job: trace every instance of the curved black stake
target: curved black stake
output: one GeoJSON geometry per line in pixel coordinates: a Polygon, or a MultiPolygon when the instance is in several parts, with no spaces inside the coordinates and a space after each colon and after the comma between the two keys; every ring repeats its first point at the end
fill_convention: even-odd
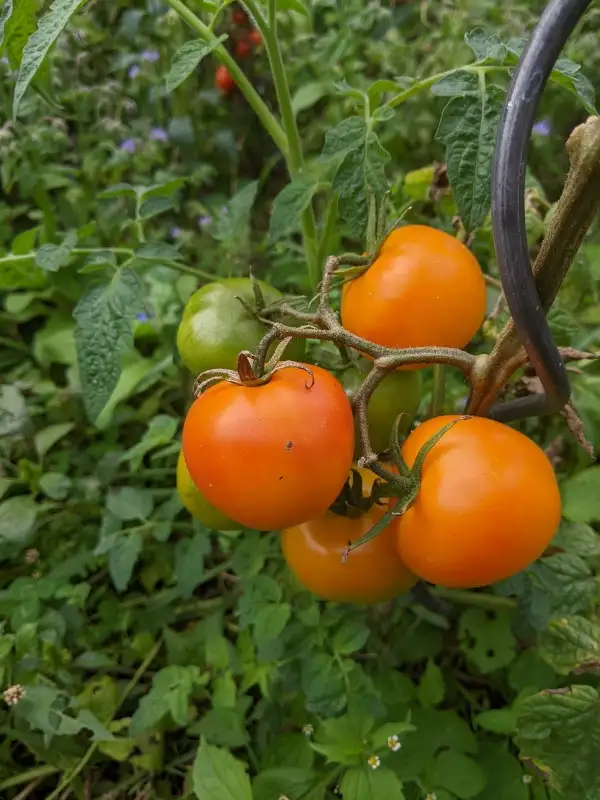
{"type": "Polygon", "coordinates": [[[524,199],[527,150],[538,103],[548,78],[565,43],[592,0],[550,0],[522,54],[510,85],[498,131],[492,175],[492,223],[495,248],[505,296],[519,337],[545,390],[545,395],[535,395],[492,406],[489,416],[497,420],[508,421],[555,412],[561,409],[570,398],[570,383],[564,364],[552,337],[536,288],[527,246],[524,199]]]}

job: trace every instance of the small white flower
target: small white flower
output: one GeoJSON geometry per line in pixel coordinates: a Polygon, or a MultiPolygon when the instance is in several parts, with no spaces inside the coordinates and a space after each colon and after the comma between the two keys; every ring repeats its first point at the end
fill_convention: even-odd
{"type": "Polygon", "coordinates": [[[398,735],[394,735],[388,736],[387,743],[388,748],[393,752],[396,752],[401,749],[402,745],[400,741],[398,735]]]}
{"type": "Polygon", "coordinates": [[[533,778],[532,776],[528,774],[524,774],[522,777],[522,782],[525,784],[529,784],[532,782],[533,778]]]}
{"type": "Polygon", "coordinates": [[[372,755],[368,758],[367,762],[370,767],[374,770],[378,768],[380,765],[380,759],[377,755],[372,755]]]}
{"type": "Polygon", "coordinates": [[[25,551],[25,562],[28,564],[32,564],[36,563],[39,559],[40,552],[36,548],[32,548],[25,551]]]}
{"type": "Polygon", "coordinates": [[[24,687],[20,684],[16,684],[7,688],[3,693],[3,697],[6,705],[10,706],[14,706],[21,700],[25,693],[24,687]]]}
{"type": "Polygon", "coordinates": [[[308,738],[312,736],[314,732],[314,728],[312,724],[308,723],[303,726],[302,731],[304,735],[308,738]]]}
{"type": "Polygon", "coordinates": [[[425,800],[437,800],[437,796],[435,792],[434,792],[427,794],[425,800]]]}

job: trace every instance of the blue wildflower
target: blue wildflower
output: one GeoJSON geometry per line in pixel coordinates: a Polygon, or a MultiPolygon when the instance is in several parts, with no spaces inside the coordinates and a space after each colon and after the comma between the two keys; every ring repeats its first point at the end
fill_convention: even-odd
{"type": "Polygon", "coordinates": [[[140,322],[146,322],[150,319],[150,315],[148,313],[144,312],[140,312],[136,315],[136,319],[140,322]]]}
{"type": "Polygon", "coordinates": [[[134,154],[136,150],[137,145],[135,139],[130,138],[121,142],[120,147],[121,150],[129,154],[134,154]]]}
{"type": "Polygon", "coordinates": [[[174,226],[173,228],[172,226],[170,233],[172,238],[177,238],[181,235],[182,231],[180,227],[174,226]]]}
{"type": "Polygon", "coordinates": [[[205,215],[198,217],[198,220],[197,220],[199,227],[206,227],[211,225],[213,220],[211,216],[207,215],[205,215]]]}
{"type": "Polygon", "coordinates": [[[159,52],[156,50],[144,50],[141,54],[141,58],[145,61],[153,63],[159,60],[160,56],[159,52]]]}
{"type": "Polygon", "coordinates": [[[551,126],[548,120],[540,120],[534,124],[532,131],[534,133],[541,136],[548,136],[551,132],[551,126]]]}
{"type": "Polygon", "coordinates": [[[160,141],[164,142],[168,141],[169,137],[167,132],[165,129],[158,127],[153,127],[150,132],[150,139],[156,141],[160,141]]]}
{"type": "Polygon", "coordinates": [[[128,74],[131,79],[135,79],[139,73],[140,72],[140,68],[138,64],[133,64],[129,69],[128,74]]]}

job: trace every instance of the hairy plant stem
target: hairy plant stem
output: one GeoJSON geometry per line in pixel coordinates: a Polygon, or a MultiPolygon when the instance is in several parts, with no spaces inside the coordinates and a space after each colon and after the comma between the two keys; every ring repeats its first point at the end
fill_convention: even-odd
{"type": "MultiPolygon", "coordinates": [[[[567,145],[571,166],[563,191],[534,264],[533,271],[541,304],[545,311],[549,310],[581,244],[600,206],[600,117],[591,117],[572,133],[567,145]]],[[[519,367],[526,363],[527,357],[517,335],[512,318],[500,334],[490,355],[479,357],[473,370],[471,394],[466,409],[469,414],[486,415],[502,388],[519,367]]]]}

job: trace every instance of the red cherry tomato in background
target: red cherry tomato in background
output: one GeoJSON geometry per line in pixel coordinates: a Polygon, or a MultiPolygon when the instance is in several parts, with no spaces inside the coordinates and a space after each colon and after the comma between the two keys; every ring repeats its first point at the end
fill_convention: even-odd
{"type": "Polygon", "coordinates": [[[228,94],[232,92],[236,85],[234,80],[227,68],[223,65],[219,65],[215,72],[215,87],[223,94],[228,94]]]}
{"type": "Polygon", "coordinates": [[[262,37],[259,31],[254,29],[249,32],[248,37],[248,41],[253,45],[257,47],[262,44],[262,37]]]}
{"type": "Polygon", "coordinates": [[[241,40],[236,43],[235,48],[235,55],[239,58],[244,58],[248,56],[251,52],[251,44],[245,40],[241,40]]]}

